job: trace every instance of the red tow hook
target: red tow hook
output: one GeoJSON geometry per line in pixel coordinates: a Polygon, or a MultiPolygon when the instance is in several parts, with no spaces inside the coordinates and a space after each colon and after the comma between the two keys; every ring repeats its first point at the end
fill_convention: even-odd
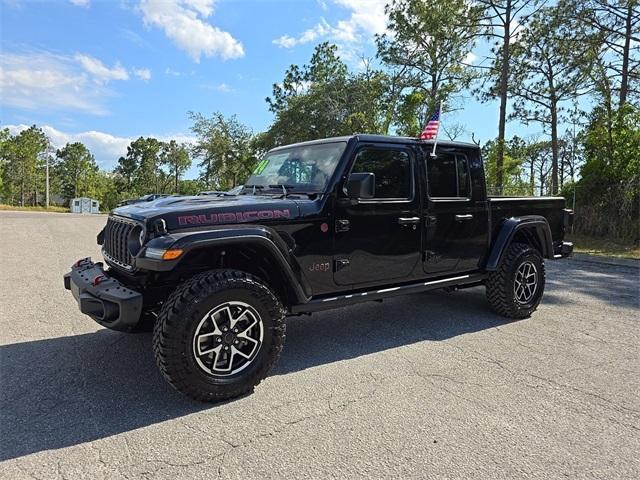
{"type": "Polygon", "coordinates": [[[92,282],[92,286],[96,287],[97,286],[101,283],[107,279],[107,278],[105,275],[101,274],[95,277],[92,282]]]}
{"type": "Polygon", "coordinates": [[[85,257],[85,258],[80,259],[74,263],[73,267],[79,267],[90,261],[89,257],[85,257]]]}

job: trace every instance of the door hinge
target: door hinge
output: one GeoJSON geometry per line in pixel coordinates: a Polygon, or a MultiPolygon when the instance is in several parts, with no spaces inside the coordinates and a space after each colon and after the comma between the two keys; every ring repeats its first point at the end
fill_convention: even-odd
{"type": "Polygon", "coordinates": [[[349,266],[350,262],[348,259],[336,259],[334,263],[334,271],[337,272],[349,266]]]}
{"type": "Polygon", "coordinates": [[[350,230],[350,221],[347,219],[338,219],[335,226],[336,232],[345,232],[350,230]]]}

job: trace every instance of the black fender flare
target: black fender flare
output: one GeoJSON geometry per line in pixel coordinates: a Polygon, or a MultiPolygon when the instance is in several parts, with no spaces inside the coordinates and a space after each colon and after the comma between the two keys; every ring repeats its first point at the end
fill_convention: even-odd
{"type": "Polygon", "coordinates": [[[485,264],[485,270],[490,271],[496,271],[504,254],[518,231],[524,231],[535,238],[540,246],[541,254],[544,258],[553,258],[554,253],[552,239],[551,229],[545,217],[536,215],[527,215],[529,216],[512,217],[507,219],[503,222],[497,235],[494,240],[485,264]]]}
{"type": "Polygon", "coordinates": [[[154,239],[147,244],[136,260],[136,268],[142,268],[155,271],[170,271],[177,267],[182,260],[188,257],[189,253],[198,249],[215,247],[220,248],[233,245],[251,245],[258,246],[265,250],[282,274],[287,283],[286,288],[292,293],[298,303],[307,303],[311,296],[311,289],[301,272],[298,263],[291,253],[288,244],[274,231],[268,227],[256,225],[244,225],[231,228],[227,227],[214,228],[206,230],[176,232],[154,239]],[[177,249],[183,249],[183,254],[175,260],[168,261],[145,258],[144,253],[146,248],[177,249]]]}

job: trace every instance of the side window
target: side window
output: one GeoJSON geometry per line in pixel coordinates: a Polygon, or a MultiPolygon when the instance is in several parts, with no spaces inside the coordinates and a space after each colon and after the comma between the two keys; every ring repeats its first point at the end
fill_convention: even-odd
{"type": "Polygon", "coordinates": [[[412,192],[412,183],[411,164],[409,156],[407,152],[399,150],[366,148],[357,153],[353,168],[351,173],[362,173],[369,172],[375,174],[375,199],[410,199],[412,192]]]}
{"type": "Polygon", "coordinates": [[[441,152],[435,159],[430,157],[427,160],[428,191],[430,197],[459,198],[465,198],[469,197],[471,192],[468,163],[467,157],[463,155],[441,152]]]}

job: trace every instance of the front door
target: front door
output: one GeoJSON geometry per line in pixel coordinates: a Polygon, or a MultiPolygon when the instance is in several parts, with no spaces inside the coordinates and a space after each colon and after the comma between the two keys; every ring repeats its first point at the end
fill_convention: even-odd
{"type": "Polygon", "coordinates": [[[426,160],[427,168],[427,190],[428,196],[425,213],[426,233],[425,239],[424,268],[425,273],[435,276],[443,274],[475,270],[486,248],[488,224],[487,210],[480,159],[474,150],[467,151],[440,149],[435,157],[428,156],[426,160]]]}
{"type": "Polygon", "coordinates": [[[352,161],[351,173],[367,172],[375,174],[375,195],[373,199],[363,199],[350,203],[344,199],[338,200],[335,212],[334,277],[336,284],[357,286],[372,283],[385,283],[407,279],[419,264],[421,235],[420,199],[416,184],[417,172],[415,157],[412,151],[401,146],[367,145],[357,150],[352,161]]]}

